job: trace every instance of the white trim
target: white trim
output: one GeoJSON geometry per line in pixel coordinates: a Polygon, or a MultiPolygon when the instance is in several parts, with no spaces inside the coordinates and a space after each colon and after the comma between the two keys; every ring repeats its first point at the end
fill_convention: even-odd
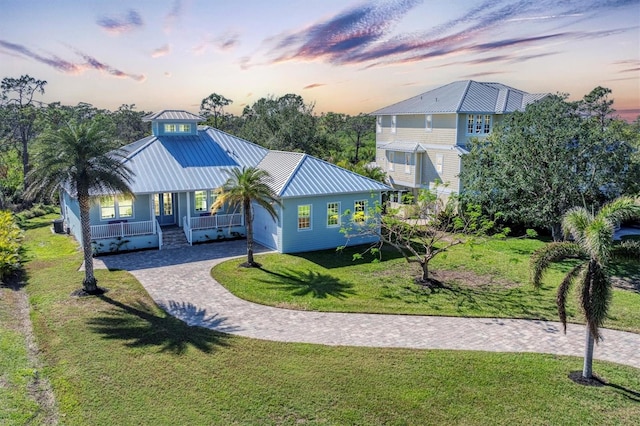
{"type": "Polygon", "coordinates": [[[298,205],[297,206],[297,231],[301,232],[302,231],[309,231],[313,229],[312,222],[312,213],[313,205],[311,204],[300,204],[298,205]],[[300,225],[300,218],[301,220],[300,211],[300,207],[304,207],[306,206],[310,207],[309,208],[309,214],[308,218],[309,222],[309,227],[305,228],[301,228],[300,225]]]}
{"type": "Polygon", "coordinates": [[[327,216],[326,227],[329,228],[333,228],[340,227],[341,225],[341,203],[342,202],[339,201],[335,202],[327,202],[327,210],[326,208],[327,216]],[[335,224],[329,224],[329,205],[331,204],[337,204],[337,223],[335,224]]]}

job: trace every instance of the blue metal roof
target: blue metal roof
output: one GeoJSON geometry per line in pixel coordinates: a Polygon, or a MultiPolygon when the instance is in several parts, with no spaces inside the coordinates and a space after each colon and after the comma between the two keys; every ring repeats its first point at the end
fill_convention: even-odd
{"type": "Polygon", "coordinates": [[[142,194],[147,193],[192,191],[220,187],[229,177],[227,171],[235,167],[256,166],[269,150],[215,129],[207,128],[199,131],[196,135],[149,137],[124,147],[128,153],[125,162],[135,174],[130,188],[135,193],[142,194]]]}
{"type": "Polygon", "coordinates": [[[268,182],[277,195],[282,198],[368,192],[378,192],[392,190],[388,186],[335,165],[306,154],[277,151],[270,151],[257,166],[267,171],[273,179],[268,182]]]}

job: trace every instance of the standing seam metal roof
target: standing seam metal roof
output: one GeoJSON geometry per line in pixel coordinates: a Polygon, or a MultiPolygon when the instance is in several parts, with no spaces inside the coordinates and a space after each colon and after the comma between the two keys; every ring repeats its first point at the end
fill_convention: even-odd
{"type": "Polygon", "coordinates": [[[204,121],[203,117],[181,110],[161,110],[161,111],[147,115],[148,116],[143,117],[143,121],[162,120],[187,121],[204,121]]]}
{"type": "Polygon", "coordinates": [[[377,192],[391,190],[388,186],[335,165],[306,154],[277,151],[270,151],[257,166],[269,172],[273,180],[268,183],[277,195],[281,198],[287,198],[335,194],[370,192],[377,192]]]}
{"type": "Polygon", "coordinates": [[[198,131],[198,135],[167,136],[149,137],[124,147],[129,154],[124,161],[134,173],[131,188],[134,193],[179,192],[218,188],[229,178],[228,171],[235,167],[256,166],[269,150],[239,138],[234,137],[218,130],[208,128],[198,131]]]}
{"type": "Polygon", "coordinates": [[[549,95],[544,93],[532,94],[499,83],[489,82],[479,82],[472,80],[465,80],[450,83],[405,100],[377,110],[370,114],[375,115],[400,115],[434,113],[507,113],[524,109],[528,104],[549,95]]]}

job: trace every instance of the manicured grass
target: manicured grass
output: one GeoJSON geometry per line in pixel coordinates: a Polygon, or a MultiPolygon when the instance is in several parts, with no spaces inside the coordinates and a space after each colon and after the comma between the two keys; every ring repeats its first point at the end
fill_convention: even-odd
{"type": "MultiPolygon", "coordinates": [[[[417,264],[409,264],[393,251],[385,251],[382,261],[372,263],[371,259],[352,261],[353,253],[363,248],[347,250],[343,254],[331,250],[297,255],[268,254],[257,256],[256,260],[262,264],[262,269],[238,267],[245,259],[231,260],[215,267],[212,276],[241,298],[268,305],[307,310],[482,317],[498,317],[557,320],[558,316],[555,300],[557,286],[570,266],[569,262],[553,268],[545,279],[543,289],[535,290],[529,281],[529,258],[531,253],[546,243],[531,239],[491,240],[473,247],[457,246],[443,256],[434,258],[432,268],[436,277],[453,278],[440,288],[426,288],[416,284],[414,278],[420,274],[417,264]]],[[[626,290],[615,290],[607,327],[640,332],[640,293],[626,290]]],[[[640,278],[640,264],[630,262],[619,266],[615,271],[640,278]]],[[[573,297],[568,312],[570,321],[577,322],[582,320],[573,297]]]]}
{"type": "Polygon", "coordinates": [[[27,246],[32,256],[28,268],[32,317],[44,361],[58,401],[61,421],[64,425],[211,424],[351,424],[359,425],[500,424],[635,424],[640,414],[640,375],[637,369],[596,361],[594,371],[611,385],[600,387],[579,386],[567,378],[568,372],[581,369],[581,359],[532,354],[502,354],[477,352],[331,347],[318,345],[277,343],[236,337],[186,325],[160,310],[131,275],[123,271],[97,271],[98,283],[110,290],[103,297],[73,298],[68,295],[80,285],[83,273],[77,271],[82,255],[66,246],[66,238],[35,229],[28,231],[27,246]]]}

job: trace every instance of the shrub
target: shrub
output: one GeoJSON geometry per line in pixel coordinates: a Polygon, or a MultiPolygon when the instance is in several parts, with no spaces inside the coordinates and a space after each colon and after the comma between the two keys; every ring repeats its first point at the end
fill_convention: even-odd
{"type": "Polygon", "coordinates": [[[21,267],[21,243],[23,235],[12,214],[7,211],[0,211],[0,280],[3,281],[7,276],[16,271],[21,267]]]}

